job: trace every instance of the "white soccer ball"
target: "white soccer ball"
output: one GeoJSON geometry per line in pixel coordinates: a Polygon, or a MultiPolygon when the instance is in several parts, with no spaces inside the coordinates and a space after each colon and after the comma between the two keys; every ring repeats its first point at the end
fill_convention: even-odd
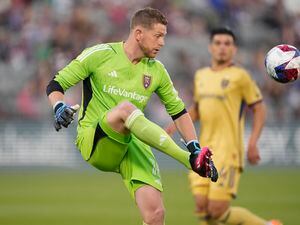
{"type": "Polygon", "coordinates": [[[268,75],[278,82],[283,83],[285,83],[295,81],[298,77],[300,73],[300,52],[296,47],[289,45],[285,44],[281,44],[274,47],[266,54],[265,61],[265,65],[267,72],[268,75]]]}

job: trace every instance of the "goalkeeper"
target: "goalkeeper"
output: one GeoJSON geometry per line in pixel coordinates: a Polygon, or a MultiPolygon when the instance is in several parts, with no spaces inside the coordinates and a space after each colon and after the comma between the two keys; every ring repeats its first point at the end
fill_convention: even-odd
{"type": "Polygon", "coordinates": [[[70,107],[63,101],[65,90],[83,80],[83,97],[79,114],[76,144],[83,158],[89,163],[100,170],[120,173],[125,184],[130,193],[134,198],[142,216],[144,224],[155,225],[164,225],[164,208],[161,195],[162,186],[158,167],[150,146],[154,147],[177,160],[203,177],[210,177],[213,181],[217,181],[217,172],[211,160],[211,151],[207,148],[200,148],[192,121],[176,91],[164,66],[158,61],[154,59],[159,51],[163,46],[166,33],[167,20],[160,11],[150,8],[145,8],[136,12],[131,21],[130,34],[125,42],[102,44],[86,49],[75,59],[57,74],[47,87],[47,94],[54,110],[55,116],[55,127],[57,131],[71,123],[74,115],[79,106],[70,107]],[[167,111],[172,118],[186,143],[189,152],[184,150],[177,146],[164,130],[147,119],[142,112],[151,96],[154,92],[159,96],[167,111]]]}

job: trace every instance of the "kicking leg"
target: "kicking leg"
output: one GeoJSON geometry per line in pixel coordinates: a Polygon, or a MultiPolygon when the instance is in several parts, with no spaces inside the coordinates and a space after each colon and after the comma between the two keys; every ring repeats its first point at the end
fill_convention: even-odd
{"type": "Polygon", "coordinates": [[[190,152],[184,150],[180,148],[166,132],[160,127],[154,123],[145,118],[143,113],[132,104],[129,102],[123,102],[117,106],[107,114],[107,121],[113,129],[119,132],[125,133],[129,133],[129,129],[138,139],[151,146],[172,157],[183,164],[189,169],[191,169],[200,175],[206,177],[210,177],[212,181],[216,182],[218,178],[218,174],[216,168],[215,168],[211,159],[211,154],[210,150],[206,147],[200,149],[199,143],[194,141],[190,142],[187,146],[190,152]]]}
{"type": "Polygon", "coordinates": [[[137,137],[142,141],[147,144],[174,158],[183,164],[188,168],[191,169],[189,159],[190,153],[180,148],[164,130],[160,127],[154,123],[145,118],[143,113],[132,104],[128,102],[123,102],[117,106],[107,114],[107,121],[114,130],[123,134],[129,133],[129,130],[137,137]]]}

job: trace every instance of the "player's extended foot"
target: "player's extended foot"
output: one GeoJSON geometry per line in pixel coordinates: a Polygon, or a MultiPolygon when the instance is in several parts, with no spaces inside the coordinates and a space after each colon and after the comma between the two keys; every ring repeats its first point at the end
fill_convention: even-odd
{"type": "Polygon", "coordinates": [[[212,154],[209,148],[207,147],[200,148],[200,147],[199,143],[194,142],[187,144],[187,147],[191,153],[189,161],[194,172],[198,173],[200,176],[205,177],[209,177],[214,182],[216,182],[218,178],[218,173],[216,168],[211,158],[212,154]]]}
{"type": "Polygon", "coordinates": [[[269,221],[268,221],[267,225],[284,225],[278,220],[271,220],[269,221]]]}

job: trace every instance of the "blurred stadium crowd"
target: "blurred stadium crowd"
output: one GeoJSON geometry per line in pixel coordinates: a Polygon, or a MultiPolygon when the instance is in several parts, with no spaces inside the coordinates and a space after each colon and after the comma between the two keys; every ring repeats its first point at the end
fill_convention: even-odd
{"type": "MultiPolygon", "coordinates": [[[[9,119],[24,118],[30,120],[41,120],[49,117],[51,113],[45,94],[45,86],[58,70],[65,66],[71,59],[75,57],[85,48],[101,42],[110,42],[124,40],[129,30],[130,15],[140,7],[150,6],[160,9],[166,14],[169,22],[166,44],[159,57],[168,69],[176,87],[187,105],[191,104],[193,75],[198,67],[209,65],[209,57],[207,49],[209,30],[214,27],[221,25],[227,25],[235,31],[238,37],[239,52],[236,58],[237,63],[246,67],[251,73],[263,91],[264,97],[268,105],[268,120],[294,121],[296,119],[300,120],[300,82],[287,85],[279,85],[265,75],[264,58],[266,51],[276,44],[285,43],[300,47],[300,9],[298,0],[175,0],[91,0],[87,1],[81,0],[0,0],[0,119],[9,119]]],[[[67,102],[71,104],[78,102],[81,96],[80,87],[76,87],[69,92],[67,102]]],[[[148,111],[155,111],[156,107],[151,106],[148,111]]]]}

